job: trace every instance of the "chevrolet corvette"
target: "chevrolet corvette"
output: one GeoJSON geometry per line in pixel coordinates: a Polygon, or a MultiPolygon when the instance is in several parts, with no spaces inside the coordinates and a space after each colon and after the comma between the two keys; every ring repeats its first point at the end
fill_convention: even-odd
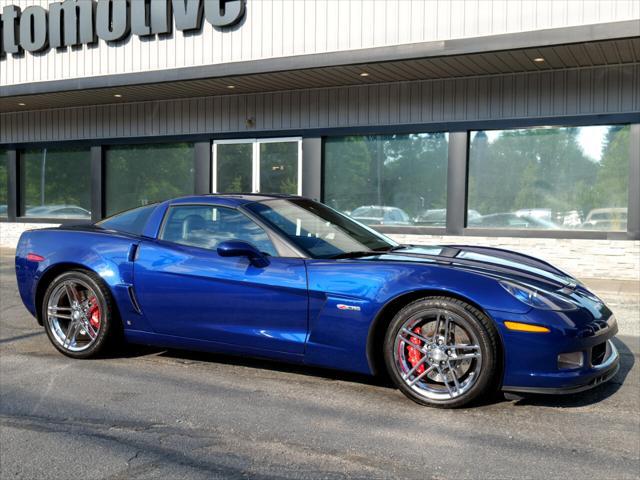
{"type": "Polygon", "coordinates": [[[476,246],[404,246],[318,202],[296,196],[251,194],[217,194],[185,197],[140,207],[95,223],[27,231],[20,238],[16,254],[16,275],[21,298],[57,350],[76,359],[100,356],[117,340],[149,345],[251,356],[374,375],[385,372],[405,395],[419,404],[440,407],[460,407],[500,389],[509,392],[566,393],[585,390],[613,378],[619,367],[619,356],[612,339],[618,331],[615,317],[607,306],[576,279],[542,260],[506,250],[476,246]]]}

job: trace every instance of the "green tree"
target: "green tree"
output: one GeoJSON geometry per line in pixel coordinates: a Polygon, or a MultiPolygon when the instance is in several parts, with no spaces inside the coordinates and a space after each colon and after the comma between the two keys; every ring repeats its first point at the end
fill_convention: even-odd
{"type": "Polygon", "coordinates": [[[402,209],[411,216],[415,216],[425,209],[446,207],[447,138],[445,133],[429,134],[387,135],[356,136],[328,138],[325,143],[325,201],[335,208],[345,211],[351,211],[360,206],[367,205],[396,206],[402,209]]]}
{"type": "Polygon", "coordinates": [[[373,203],[375,180],[370,175],[374,158],[369,150],[366,137],[358,136],[351,136],[347,137],[330,137],[326,139],[324,147],[325,152],[324,157],[325,161],[324,170],[324,197],[327,204],[341,211],[351,211],[359,206],[373,203]]]}
{"type": "Polygon", "coordinates": [[[626,207],[628,202],[629,153],[630,143],[630,130],[629,126],[618,126],[610,128],[603,143],[603,149],[602,158],[599,166],[595,188],[595,196],[599,207],[626,207]]]}
{"type": "Polygon", "coordinates": [[[280,193],[297,194],[298,190],[298,142],[266,142],[260,144],[260,191],[266,193],[280,193]]]}
{"type": "Polygon", "coordinates": [[[21,189],[25,210],[38,206],[51,205],[62,205],[75,206],[90,210],[91,204],[90,150],[86,148],[44,148],[27,150],[20,154],[21,189]]]}
{"type": "Polygon", "coordinates": [[[253,149],[253,143],[233,143],[229,144],[219,144],[216,146],[217,152],[217,170],[216,168],[217,191],[223,193],[246,193],[252,191],[253,149]]]}
{"type": "Polygon", "coordinates": [[[580,130],[576,128],[537,128],[502,131],[490,144],[484,132],[478,132],[471,143],[470,156],[469,206],[483,214],[509,212],[520,209],[546,208],[558,213],[588,207],[582,203],[593,197],[593,187],[600,165],[584,154],[578,140],[580,130]]]}
{"type": "Polygon", "coordinates": [[[175,144],[136,145],[112,147],[107,150],[106,169],[106,204],[108,214],[112,214],[120,211],[158,201],[193,193],[194,189],[194,157],[192,144],[183,143],[175,144]]]}
{"type": "Polygon", "coordinates": [[[382,173],[382,181],[383,199],[385,204],[400,207],[413,217],[427,209],[438,209],[446,207],[447,166],[448,150],[448,143],[445,133],[397,135],[384,139],[384,155],[382,173]]]}

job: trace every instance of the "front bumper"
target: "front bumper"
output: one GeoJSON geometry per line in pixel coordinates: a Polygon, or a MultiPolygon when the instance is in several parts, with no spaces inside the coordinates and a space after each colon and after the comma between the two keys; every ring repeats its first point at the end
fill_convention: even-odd
{"type": "Polygon", "coordinates": [[[525,314],[519,315],[501,312],[490,312],[498,327],[504,345],[504,371],[502,389],[509,392],[564,393],[577,392],[591,388],[611,379],[616,373],[619,367],[620,359],[612,340],[619,330],[612,314],[607,317],[601,316],[597,319],[584,309],[568,312],[541,311],[533,309],[525,314]],[[504,326],[505,320],[544,326],[551,330],[547,333],[533,333],[513,331],[504,326]],[[575,368],[560,368],[558,355],[572,352],[583,352],[583,363],[575,368]]]}
{"type": "Polygon", "coordinates": [[[558,387],[538,387],[516,386],[504,385],[502,388],[503,391],[523,393],[562,394],[568,394],[581,392],[595,387],[612,379],[617,373],[620,367],[620,356],[615,346],[611,340],[607,340],[607,345],[608,355],[601,364],[592,367],[586,371],[583,370],[575,373],[572,377],[570,385],[558,387]]]}

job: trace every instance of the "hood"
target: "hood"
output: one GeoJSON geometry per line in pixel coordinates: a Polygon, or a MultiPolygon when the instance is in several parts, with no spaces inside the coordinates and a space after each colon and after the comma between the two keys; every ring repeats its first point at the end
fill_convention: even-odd
{"type": "MultiPolygon", "coordinates": [[[[367,257],[358,258],[359,261],[387,261],[416,262],[463,270],[500,280],[509,280],[541,289],[558,293],[571,300],[578,306],[591,313],[585,317],[585,321],[602,320],[607,321],[613,314],[600,299],[574,278],[546,262],[523,254],[497,248],[455,245],[439,246],[416,246],[410,245],[397,247],[393,251],[373,254],[367,257]]],[[[598,324],[599,330],[603,326],[598,324]]]]}
{"type": "Polygon", "coordinates": [[[579,282],[569,275],[546,262],[523,254],[496,248],[457,245],[435,246],[422,246],[409,245],[399,247],[389,252],[380,253],[367,257],[362,257],[358,260],[401,261],[437,264],[470,271],[495,278],[512,280],[551,290],[557,290],[561,289],[574,290],[580,286],[579,282]]]}

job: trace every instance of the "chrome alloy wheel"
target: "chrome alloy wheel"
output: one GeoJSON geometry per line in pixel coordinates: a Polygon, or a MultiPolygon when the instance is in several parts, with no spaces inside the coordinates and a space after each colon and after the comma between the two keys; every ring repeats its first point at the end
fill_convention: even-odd
{"type": "Polygon", "coordinates": [[[95,292],[88,284],[78,279],[64,281],[57,285],[49,297],[47,304],[46,318],[53,338],[63,349],[72,352],[83,352],[92,346],[98,337],[102,326],[100,306],[95,292]]]}
{"type": "Polygon", "coordinates": [[[433,308],[421,312],[411,317],[402,324],[395,338],[393,356],[397,369],[405,383],[417,394],[432,400],[447,400],[459,397],[471,389],[479,376],[482,366],[482,355],[479,341],[474,332],[465,327],[466,321],[460,316],[448,310],[433,308]]]}

